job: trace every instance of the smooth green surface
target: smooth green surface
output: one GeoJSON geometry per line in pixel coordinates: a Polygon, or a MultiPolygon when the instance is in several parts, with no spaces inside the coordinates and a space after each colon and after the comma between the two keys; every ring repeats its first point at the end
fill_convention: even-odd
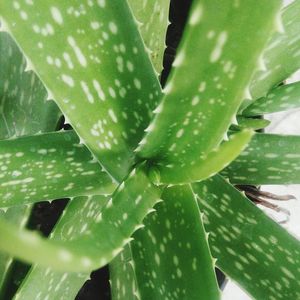
{"type": "Polygon", "coordinates": [[[248,129],[257,130],[262,129],[268,126],[271,122],[268,120],[267,120],[260,118],[249,118],[241,116],[237,116],[237,124],[235,124],[231,125],[230,129],[233,130],[239,130],[248,129]]]}
{"type": "Polygon", "coordinates": [[[50,200],[67,197],[96,194],[111,194],[114,190],[116,185],[108,175],[102,170],[100,165],[91,155],[84,145],[79,144],[79,139],[73,131],[63,131],[0,141],[0,162],[2,170],[0,177],[0,207],[6,207],[45,200],[50,200]]]}
{"type": "Polygon", "coordinates": [[[300,136],[289,136],[270,134],[261,134],[257,133],[253,138],[248,147],[242,152],[238,158],[225,169],[221,172],[224,176],[229,178],[232,183],[237,184],[248,184],[252,185],[273,184],[300,184],[300,136]]]}
{"type": "Polygon", "coordinates": [[[167,188],[162,195],[162,202],[155,207],[156,211],[145,218],[145,227],[136,232],[133,237],[134,239],[131,243],[133,262],[137,279],[138,291],[141,299],[149,300],[154,299],[160,300],[171,299],[211,299],[209,300],[219,299],[219,291],[214,272],[214,264],[209,250],[206,233],[205,233],[196,199],[189,185],[167,188]]]}
{"type": "Polygon", "coordinates": [[[189,183],[206,179],[214,175],[219,172],[227,166],[243,151],[250,141],[253,135],[253,131],[249,130],[244,130],[231,136],[229,140],[223,143],[216,149],[212,151],[206,156],[200,156],[196,163],[189,165],[189,169],[185,169],[179,173],[173,171],[174,166],[170,164],[165,167],[159,163],[158,166],[161,166],[160,171],[158,174],[159,178],[157,183],[169,183],[176,184],[189,183]]]}
{"type": "Polygon", "coordinates": [[[261,70],[254,75],[250,88],[253,99],[256,99],[266,95],[270,89],[285,80],[296,71],[300,68],[300,37],[299,33],[300,27],[300,0],[294,1],[282,11],[282,19],[278,17],[277,22],[278,32],[274,34],[270,40],[269,40],[262,58],[262,63],[261,70]]]}
{"type": "Polygon", "coordinates": [[[255,101],[242,112],[243,115],[247,116],[260,115],[278,112],[296,108],[300,107],[300,83],[296,82],[288,85],[283,85],[273,89],[268,93],[266,97],[262,97],[255,101]]]}
{"type": "Polygon", "coordinates": [[[46,0],[31,2],[2,1],[0,5],[0,14],[4,21],[5,28],[10,31],[27,56],[29,65],[36,71],[72,126],[91,151],[110,174],[119,181],[127,175],[134,159],[132,150],[135,149],[152,115],[152,111],[157,104],[157,99],[161,92],[159,84],[139,33],[126,1],[90,1],[82,3],[75,1],[46,0]]]}
{"type": "Polygon", "coordinates": [[[300,242],[267,216],[237,190],[220,176],[216,176],[200,183],[193,184],[193,190],[197,195],[200,208],[204,213],[204,226],[209,233],[209,241],[213,255],[217,260],[217,266],[251,295],[255,299],[268,299],[272,300],[283,299],[300,299],[300,284],[299,280],[300,272],[300,242]]]}
{"type": "MultiPolygon", "coordinates": [[[[27,299],[33,300],[44,299],[54,299],[73,300],[81,287],[89,277],[89,273],[70,273],[53,271],[49,268],[45,268],[35,265],[32,268],[24,280],[21,286],[16,294],[14,299],[24,300],[27,299]]],[[[103,196],[93,196],[89,197],[78,197],[69,202],[62,217],[51,234],[50,239],[66,243],[71,240],[78,239],[92,229],[98,214],[106,203],[108,199],[103,196]]]]}
{"type": "Polygon", "coordinates": [[[256,68],[265,43],[274,29],[275,18],[279,11],[281,1],[242,1],[236,2],[229,0],[224,1],[212,0],[202,1],[198,0],[193,3],[183,39],[176,58],[173,64],[173,71],[164,90],[164,96],[161,103],[155,110],[156,115],[154,120],[147,129],[147,134],[141,142],[138,149],[138,153],[141,157],[153,160],[153,164],[161,171],[172,165],[170,172],[177,174],[189,174],[190,166],[196,164],[202,155],[205,156],[220,144],[234,117],[248,89],[251,77],[256,68]]]}
{"type": "Polygon", "coordinates": [[[130,237],[139,227],[145,217],[160,197],[160,191],[149,182],[142,169],[134,169],[126,180],[119,187],[102,211],[97,214],[96,221],[93,225],[90,230],[84,232],[82,236],[66,243],[64,241],[48,240],[38,235],[37,233],[26,230],[20,230],[14,226],[0,219],[0,250],[7,252],[24,261],[38,264],[45,267],[50,267],[56,270],[78,272],[89,272],[103,266],[112,260],[115,256],[121,252],[124,246],[130,241],[130,237]]]}

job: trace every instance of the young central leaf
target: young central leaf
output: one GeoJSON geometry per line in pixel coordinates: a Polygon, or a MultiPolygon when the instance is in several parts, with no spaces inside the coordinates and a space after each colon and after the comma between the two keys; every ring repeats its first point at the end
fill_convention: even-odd
{"type": "Polygon", "coordinates": [[[275,26],[275,18],[280,7],[280,1],[235,1],[199,0],[194,2],[183,41],[173,65],[174,67],[171,77],[164,90],[164,96],[163,100],[156,110],[156,118],[147,129],[148,133],[142,141],[138,150],[141,157],[150,158],[165,165],[173,165],[172,169],[179,172],[195,163],[202,155],[206,156],[209,152],[219,145],[233,118],[248,88],[251,76],[258,64],[258,59],[265,43],[275,26]]]}
{"type": "Polygon", "coordinates": [[[157,105],[156,100],[160,93],[160,87],[126,1],[86,1],[81,3],[77,1],[35,1],[17,2],[5,1],[0,4],[0,10],[8,30],[10,30],[28,58],[28,65],[36,71],[80,137],[107,170],[119,181],[127,174],[133,160],[132,150],[136,147],[144,129],[149,122],[152,110],[157,105]]]}

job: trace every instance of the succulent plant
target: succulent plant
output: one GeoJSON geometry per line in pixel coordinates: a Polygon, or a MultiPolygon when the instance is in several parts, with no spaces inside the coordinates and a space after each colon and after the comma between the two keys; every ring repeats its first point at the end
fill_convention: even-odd
{"type": "Polygon", "coordinates": [[[280,0],[243,1],[235,0],[194,0],[167,84],[162,88],[158,78],[162,65],[168,19],[169,1],[151,0],[110,1],[106,0],[66,1],[13,0],[1,2],[0,68],[0,171],[0,295],[4,298],[10,281],[18,279],[18,289],[13,299],[73,299],[92,271],[109,264],[112,299],[220,299],[220,294],[214,270],[216,265],[255,299],[300,299],[300,242],[255,206],[235,185],[248,185],[300,183],[300,137],[258,133],[268,122],[255,116],[299,107],[300,84],[280,85],[283,81],[300,68],[300,0],[295,1],[284,9],[280,0]],[[49,237],[44,237],[26,227],[33,204],[63,198],[71,198],[49,237]],[[13,266],[17,259],[32,265],[29,271],[18,275],[13,266]],[[62,116],[72,130],[58,130],[62,116]]]}

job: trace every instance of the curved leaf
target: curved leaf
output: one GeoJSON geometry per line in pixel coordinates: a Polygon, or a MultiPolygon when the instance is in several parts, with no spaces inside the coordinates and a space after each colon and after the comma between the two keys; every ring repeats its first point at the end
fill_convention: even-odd
{"type": "Polygon", "coordinates": [[[134,156],[132,151],[137,145],[142,135],[143,129],[147,127],[161,90],[133,18],[128,7],[127,1],[90,1],[83,3],[73,0],[67,2],[56,0],[47,0],[31,2],[13,2],[9,1],[1,2],[0,9],[6,27],[12,34],[21,47],[28,58],[28,67],[32,67],[36,71],[48,90],[82,140],[105,168],[116,179],[120,181],[126,176],[133,163],[134,156]]]}
{"type": "Polygon", "coordinates": [[[50,200],[67,197],[96,194],[108,194],[112,193],[116,186],[106,172],[102,171],[100,166],[87,149],[82,144],[78,144],[79,140],[73,131],[43,134],[34,136],[22,137],[15,139],[0,141],[0,162],[2,170],[0,177],[0,207],[6,207],[45,200],[50,200]]]}
{"type": "Polygon", "coordinates": [[[222,171],[223,175],[229,178],[232,183],[237,184],[251,185],[274,184],[300,184],[300,136],[287,136],[271,134],[256,134],[253,138],[249,145],[240,155],[237,159],[230,164],[227,168],[222,171]]]}
{"type": "Polygon", "coordinates": [[[174,172],[174,166],[168,165],[164,169],[160,162],[157,166],[161,166],[161,171],[153,178],[154,182],[156,178],[158,178],[157,183],[168,183],[177,184],[188,183],[203,180],[209,177],[214,175],[219,172],[231,163],[244,149],[248,144],[253,136],[253,132],[249,130],[244,130],[231,136],[229,140],[223,143],[215,150],[211,152],[205,157],[202,156],[195,164],[190,164],[188,170],[184,170],[181,172],[174,172]]]}
{"type": "Polygon", "coordinates": [[[138,149],[138,154],[143,158],[152,159],[154,165],[158,163],[157,168],[161,171],[169,165],[173,165],[172,172],[176,174],[184,173],[188,174],[189,166],[197,163],[201,155],[205,156],[220,144],[224,135],[228,129],[248,87],[252,75],[258,63],[258,59],[263,49],[265,41],[273,30],[275,17],[278,12],[281,1],[245,1],[235,4],[231,1],[202,1],[198,0],[193,3],[190,17],[180,49],[173,65],[174,69],[164,91],[165,95],[161,103],[156,110],[155,119],[147,129],[148,133],[142,141],[138,149]],[[247,38],[243,35],[247,31],[247,38]]]}
{"type": "MultiPolygon", "coordinates": [[[[242,113],[243,115],[248,116],[260,115],[278,112],[300,107],[300,82],[290,84],[281,86],[280,86],[271,90],[266,97],[259,98],[246,108],[242,113]]],[[[300,45],[300,39],[299,42],[300,45]]]]}
{"type": "MultiPolygon", "coordinates": [[[[250,89],[253,100],[263,96],[273,87],[286,79],[300,68],[300,37],[299,33],[300,13],[300,1],[293,1],[290,5],[283,9],[282,14],[281,32],[275,33],[268,43],[262,58],[262,70],[255,73],[250,89]]],[[[280,19],[277,20],[281,23],[280,19]]]]}
{"type": "Polygon", "coordinates": [[[209,233],[209,242],[213,256],[217,258],[217,266],[251,295],[255,299],[300,299],[300,285],[299,281],[300,271],[300,242],[293,237],[285,230],[269,218],[238,191],[221,177],[217,176],[193,185],[193,190],[198,196],[200,209],[204,211],[204,226],[209,233]]]}
{"type": "Polygon", "coordinates": [[[55,270],[78,272],[88,272],[105,265],[124,249],[122,247],[130,241],[130,236],[138,229],[144,218],[155,203],[159,201],[160,195],[159,190],[150,183],[143,171],[134,169],[130,175],[114,194],[112,198],[101,212],[97,213],[96,222],[89,230],[82,232],[84,233],[80,238],[69,241],[67,244],[62,241],[50,240],[40,237],[37,233],[26,230],[21,230],[0,219],[0,250],[7,252],[22,260],[43,266],[50,267],[55,270]]]}

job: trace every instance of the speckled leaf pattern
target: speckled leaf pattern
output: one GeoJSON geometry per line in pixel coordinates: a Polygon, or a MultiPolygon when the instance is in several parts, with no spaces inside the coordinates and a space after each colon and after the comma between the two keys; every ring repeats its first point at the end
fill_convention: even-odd
{"type": "Polygon", "coordinates": [[[50,200],[67,197],[96,194],[111,194],[114,190],[116,186],[106,172],[101,171],[101,167],[97,161],[91,155],[85,146],[79,143],[79,139],[73,131],[58,132],[22,137],[14,139],[0,141],[0,160],[2,171],[0,175],[0,207],[8,207],[21,204],[37,202],[43,200],[50,200]]]}
{"type": "MultiPolygon", "coordinates": [[[[56,299],[73,300],[81,287],[89,277],[89,273],[76,273],[56,272],[48,268],[44,268],[36,265],[32,267],[15,296],[14,300],[29,299],[33,300],[56,299]]],[[[103,196],[93,196],[91,197],[78,197],[69,202],[62,217],[51,234],[50,239],[67,243],[68,241],[73,240],[85,235],[93,227],[98,214],[106,203],[108,199],[103,196]]]]}
{"type": "Polygon", "coordinates": [[[111,295],[113,300],[121,300],[125,299],[136,300],[141,299],[138,289],[137,290],[136,278],[134,262],[132,256],[130,242],[124,249],[110,264],[109,267],[111,287],[111,295]]]}
{"type": "Polygon", "coordinates": [[[77,0],[67,1],[33,1],[9,1],[1,2],[0,7],[1,15],[4,20],[5,28],[11,32],[28,58],[28,68],[32,67],[38,74],[44,83],[48,90],[82,140],[101,163],[118,181],[122,180],[126,176],[133,161],[133,150],[136,146],[149,122],[152,111],[156,105],[160,90],[159,84],[126,1],[117,2],[104,0],[98,1],[93,0],[83,3],[77,0]]]}
{"type": "Polygon", "coordinates": [[[0,220],[0,250],[7,252],[25,261],[37,264],[66,272],[70,271],[75,272],[87,272],[105,265],[121,252],[123,248],[130,240],[130,236],[139,228],[145,216],[150,212],[152,207],[160,200],[160,191],[150,183],[143,170],[139,168],[132,171],[129,176],[119,187],[102,211],[97,214],[96,223],[79,238],[69,241],[67,244],[62,241],[50,240],[40,237],[37,233],[26,230],[19,230],[10,224],[0,220]]]}
{"type": "Polygon", "coordinates": [[[300,2],[296,0],[284,9],[282,13],[282,17],[281,32],[276,32],[268,43],[261,62],[261,71],[259,71],[255,74],[250,88],[253,99],[255,99],[266,95],[266,94],[271,88],[280,83],[291,75],[300,68],[300,37],[299,33],[300,25],[299,27],[300,17],[300,2]]]}
{"type": "Polygon", "coordinates": [[[183,41],[173,64],[173,71],[164,91],[164,97],[161,103],[155,110],[156,114],[155,119],[147,129],[148,133],[141,142],[138,150],[141,157],[152,159],[155,166],[160,161],[158,169],[163,170],[168,165],[172,165],[172,172],[177,174],[184,173],[188,174],[191,165],[196,164],[201,155],[206,155],[220,144],[234,117],[249,85],[251,76],[256,68],[266,40],[275,29],[275,20],[279,10],[281,1],[241,1],[237,2],[229,0],[224,1],[210,0],[196,0],[193,4],[183,41]],[[197,80],[190,80],[191,73],[197,80]],[[244,32],[248,32],[245,39],[244,32]]]}
{"type": "Polygon", "coordinates": [[[248,184],[252,185],[273,184],[300,184],[300,136],[287,136],[271,134],[256,134],[249,145],[234,162],[221,172],[223,175],[229,178],[232,183],[237,184],[248,184]]]}
{"type": "MultiPolygon", "coordinates": [[[[47,101],[47,94],[45,89],[36,76],[31,72],[25,72],[25,60],[17,46],[6,32],[0,32],[0,138],[4,139],[23,135],[34,134],[40,131],[51,131],[55,129],[59,118],[61,114],[57,106],[52,101],[47,101]]],[[[1,211],[1,217],[21,228],[25,225],[31,209],[28,205],[9,208],[5,213],[1,211]]],[[[1,252],[0,257],[0,295],[6,272],[13,261],[11,257],[1,252]]],[[[2,173],[6,167],[5,166],[0,167],[2,173]]]]}
{"type": "Polygon", "coordinates": [[[162,70],[162,66],[166,33],[167,29],[170,0],[128,0],[128,2],[138,23],[141,34],[150,56],[152,62],[157,72],[159,72],[162,70]]]}
{"type": "MultiPolygon", "coordinates": [[[[296,108],[300,106],[300,82],[296,82],[291,84],[280,86],[273,89],[268,93],[266,97],[262,97],[255,101],[242,112],[243,115],[247,116],[260,115],[278,112],[296,108]]],[[[300,48],[300,39],[299,41],[299,50],[300,48]]]]}
{"type": "Polygon", "coordinates": [[[131,244],[132,251],[140,299],[159,299],[163,300],[168,299],[219,299],[219,292],[214,272],[214,264],[209,249],[197,202],[189,185],[183,186],[172,187],[165,190],[162,196],[163,202],[159,203],[156,208],[156,212],[146,217],[145,223],[145,227],[137,231],[131,244]]]}
{"type": "Polygon", "coordinates": [[[218,148],[211,152],[206,156],[201,156],[195,164],[190,164],[188,169],[185,169],[179,173],[173,171],[174,165],[168,165],[164,169],[162,164],[158,163],[158,166],[161,166],[159,174],[153,178],[154,182],[157,177],[159,182],[176,184],[189,183],[203,180],[208,178],[214,175],[219,172],[231,163],[243,150],[247,146],[251,139],[253,132],[249,130],[244,130],[231,136],[229,140],[221,144],[218,148]]]}
{"type": "Polygon", "coordinates": [[[217,265],[229,276],[234,280],[255,299],[268,299],[272,300],[285,299],[300,299],[300,285],[299,281],[300,271],[300,243],[279,225],[267,217],[264,213],[221,177],[217,176],[200,183],[193,184],[193,190],[198,195],[199,205],[204,213],[204,226],[210,232],[209,239],[213,256],[217,258],[217,265]]]}

